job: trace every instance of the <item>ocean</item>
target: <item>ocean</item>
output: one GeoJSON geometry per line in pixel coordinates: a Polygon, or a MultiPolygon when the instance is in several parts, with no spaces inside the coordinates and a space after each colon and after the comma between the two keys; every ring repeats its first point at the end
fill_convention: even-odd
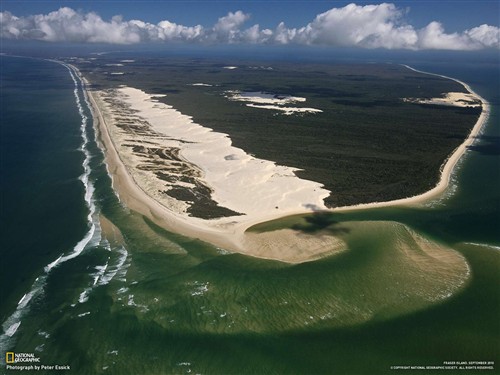
{"type": "MultiPolygon", "coordinates": [[[[498,290],[500,258],[500,175],[498,67],[491,63],[410,60],[401,61],[417,69],[459,78],[492,103],[490,119],[479,138],[457,165],[448,193],[420,208],[394,207],[335,214],[331,217],[353,231],[349,234],[350,251],[338,256],[299,265],[291,265],[233,254],[207,244],[166,231],[123,206],[114,192],[95,136],[90,111],[80,80],[67,66],[47,60],[1,56],[1,171],[1,319],[0,354],[5,365],[4,352],[28,353],[47,366],[70,366],[69,374],[238,374],[249,373],[306,374],[381,374],[407,372],[406,366],[457,366],[446,373],[464,373],[458,366],[479,366],[476,362],[496,361],[500,353],[500,294],[498,290]],[[439,295],[450,280],[443,270],[418,272],[408,266],[395,247],[404,236],[408,227],[445,247],[451,248],[467,260],[469,276],[462,284],[449,286],[451,294],[439,295]],[[437,292],[426,290],[431,280],[437,292]]],[[[500,373],[498,362],[489,373],[500,373]]]]}

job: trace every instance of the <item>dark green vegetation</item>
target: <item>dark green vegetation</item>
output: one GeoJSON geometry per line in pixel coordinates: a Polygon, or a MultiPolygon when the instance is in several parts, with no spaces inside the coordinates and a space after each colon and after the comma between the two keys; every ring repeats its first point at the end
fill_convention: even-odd
{"type": "Polygon", "coordinates": [[[91,63],[77,64],[82,73],[99,89],[122,84],[142,89],[149,93],[168,94],[160,100],[193,117],[195,122],[230,135],[234,145],[258,157],[301,169],[297,176],[323,183],[333,193],[325,201],[330,207],[401,198],[425,192],[438,182],[439,168],[456,147],[460,145],[477,120],[480,109],[422,105],[402,102],[401,98],[428,98],[440,96],[444,92],[465,91],[463,86],[451,80],[414,72],[402,66],[390,64],[330,65],[298,64],[272,64],[272,70],[249,62],[235,64],[239,69],[223,69],[230,63],[201,60],[143,59],[117,66],[105,66],[120,60],[100,57],[91,63]],[[324,113],[286,116],[273,111],[247,107],[245,103],[229,101],[224,95],[225,90],[258,91],[305,97],[308,101],[296,105],[321,109],[324,113]],[[194,83],[206,83],[214,86],[190,86],[194,83]],[[124,75],[110,75],[109,72],[124,72],[124,75]]]}

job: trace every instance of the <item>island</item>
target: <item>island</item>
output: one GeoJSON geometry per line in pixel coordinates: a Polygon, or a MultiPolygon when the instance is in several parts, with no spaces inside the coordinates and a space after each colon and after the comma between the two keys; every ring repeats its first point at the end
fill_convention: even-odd
{"type": "Polygon", "coordinates": [[[356,65],[277,63],[267,65],[257,62],[143,58],[131,60],[100,56],[92,59],[68,59],[84,79],[96,126],[114,186],[120,198],[126,205],[165,229],[208,242],[227,250],[263,258],[299,263],[343,252],[348,248],[340,236],[309,234],[291,229],[261,232],[248,231],[253,225],[290,215],[356,209],[377,205],[414,204],[440,193],[446,188],[454,165],[478,133],[488,114],[488,103],[462,82],[395,64],[360,64],[356,65]]]}

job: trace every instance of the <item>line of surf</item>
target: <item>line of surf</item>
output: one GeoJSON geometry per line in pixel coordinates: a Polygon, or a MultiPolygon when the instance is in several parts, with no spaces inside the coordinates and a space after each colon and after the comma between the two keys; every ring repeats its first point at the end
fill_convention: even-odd
{"type": "Polygon", "coordinates": [[[22,323],[22,318],[28,313],[31,303],[43,295],[46,282],[48,276],[53,269],[61,264],[78,256],[91,244],[100,242],[101,232],[99,224],[97,208],[93,198],[95,188],[90,178],[91,171],[90,162],[92,157],[88,148],[89,138],[87,131],[87,123],[89,118],[85,113],[79,93],[81,90],[86,106],[90,108],[86,93],[83,89],[83,85],[80,77],[75,69],[69,65],[56,60],[48,60],[62,65],[67,68],[74,83],[74,88],[73,92],[78,110],[81,118],[81,123],[80,127],[82,142],[80,149],[84,155],[83,167],[84,171],[79,178],[84,187],[84,200],[88,210],[87,219],[88,227],[87,231],[83,237],[73,248],[68,254],[62,254],[55,260],[45,266],[43,274],[37,277],[29,290],[19,301],[15,311],[2,324],[3,332],[0,336],[0,352],[4,352],[10,349],[13,343],[13,337],[22,323]]]}

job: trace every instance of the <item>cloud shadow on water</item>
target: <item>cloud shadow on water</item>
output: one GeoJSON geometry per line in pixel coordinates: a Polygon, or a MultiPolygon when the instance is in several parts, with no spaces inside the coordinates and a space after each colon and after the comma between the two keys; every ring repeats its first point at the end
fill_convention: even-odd
{"type": "Polygon", "coordinates": [[[478,143],[467,147],[467,149],[478,152],[484,155],[500,155],[500,136],[480,136],[475,139],[481,140],[478,143]]]}
{"type": "Polygon", "coordinates": [[[293,225],[291,229],[303,232],[303,233],[312,234],[320,232],[327,232],[333,235],[346,234],[350,232],[350,229],[341,226],[339,221],[335,220],[332,214],[327,212],[319,212],[319,211],[303,218],[306,223],[298,223],[293,225]]]}

